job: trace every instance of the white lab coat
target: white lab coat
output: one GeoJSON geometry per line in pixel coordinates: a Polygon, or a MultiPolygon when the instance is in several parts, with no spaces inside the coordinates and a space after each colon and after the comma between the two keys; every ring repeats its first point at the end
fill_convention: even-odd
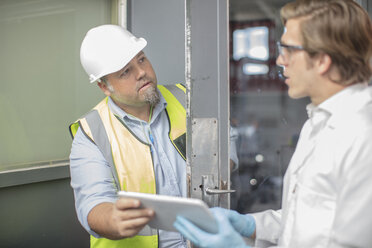
{"type": "Polygon", "coordinates": [[[328,99],[312,111],[310,118],[305,124],[301,132],[299,142],[284,178],[282,209],[278,211],[270,210],[255,214],[256,224],[256,247],[263,247],[273,244],[282,247],[293,247],[297,248],[314,247],[372,247],[372,101],[372,90],[364,84],[359,84],[347,88],[328,99]]]}

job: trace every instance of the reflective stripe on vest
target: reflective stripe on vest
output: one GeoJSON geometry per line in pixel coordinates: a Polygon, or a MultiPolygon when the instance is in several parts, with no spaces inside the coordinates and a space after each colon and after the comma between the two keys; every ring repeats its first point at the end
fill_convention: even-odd
{"type": "MultiPolygon", "coordinates": [[[[77,122],[70,126],[70,131],[72,136],[76,135],[79,125],[83,132],[90,140],[96,144],[110,166],[113,178],[113,182],[117,190],[123,190],[147,193],[156,193],[155,177],[153,167],[152,155],[150,151],[150,145],[139,140],[125,125],[120,119],[115,117],[108,108],[107,101],[107,97],[91,111],[77,122]],[[142,156],[135,156],[140,153],[142,156]],[[136,164],[135,168],[131,165],[136,164]]],[[[158,87],[167,102],[166,112],[169,120],[169,137],[172,143],[181,156],[185,159],[186,118],[185,103],[185,89],[182,85],[170,86],[163,86],[159,85],[158,87]]],[[[112,247],[157,247],[158,243],[157,230],[149,228],[147,225],[138,235],[132,238],[128,238],[114,241],[102,238],[98,239],[91,236],[91,247],[97,247],[101,248],[112,247]]]]}

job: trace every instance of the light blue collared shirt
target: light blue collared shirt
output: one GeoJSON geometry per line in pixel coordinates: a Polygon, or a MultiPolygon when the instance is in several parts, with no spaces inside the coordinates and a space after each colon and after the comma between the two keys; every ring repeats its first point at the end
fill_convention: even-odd
{"type": "MultiPolygon", "coordinates": [[[[186,163],[176,150],[170,140],[168,134],[169,128],[169,124],[165,109],[167,103],[160,93],[160,102],[154,107],[150,123],[146,122],[128,114],[121,109],[109,98],[108,103],[110,110],[121,119],[134,134],[145,143],[151,144],[156,181],[156,186],[157,194],[168,195],[182,197],[186,197],[186,163]]],[[[113,185],[111,171],[107,162],[96,145],[91,142],[83,133],[79,128],[73,140],[70,157],[71,185],[74,191],[76,212],[79,220],[85,229],[92,235],[96,237],[101,237],[88,226],[87,217],[92,208],[100,203],[107,202],[115,202],[117,198],[116,193],[116,189],[113,185]]],[[[159,230],[159,247],[163,248],[168,247],[177,248],[182,247],[186,247],[186,240],[178,233],[159,230]]]]}

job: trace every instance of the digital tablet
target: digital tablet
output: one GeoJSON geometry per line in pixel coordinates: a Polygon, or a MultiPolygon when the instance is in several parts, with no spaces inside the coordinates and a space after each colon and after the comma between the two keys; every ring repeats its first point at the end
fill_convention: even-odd
{"type": "Polygon", "coordinates": [[[217,223],[214,218],[207,205],[202,200],[191,198],[185,198],[143,193],[121,191],[117,194],[121,197],[132,198],[140,200],[141,204],[141,208],[149,208],[155,210],[155,217],[149,222],[149,226],[156,229],[160,229],[168,231],[178,231],[172,226],[178,215],[183,216],[200,228],[211,233],[218,233],[218,228],[217,223]]]}

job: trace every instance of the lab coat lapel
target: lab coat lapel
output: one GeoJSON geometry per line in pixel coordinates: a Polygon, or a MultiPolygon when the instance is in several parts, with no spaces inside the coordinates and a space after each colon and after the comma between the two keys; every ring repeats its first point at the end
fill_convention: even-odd
{"type": "Polygon", "coordinates": [[[311,139],[310,137],[311,131],[310,124],[311,126],[309,119],[305,124],[303,129],[303,133],[302,133],[298,143],[294,154],[291,160],[289,168],[290,169],[290,173],[293,174],[297,173],[299,169],[303,167],[310,155],[313,151],[315,147],[315,139],[311,139]]]}

